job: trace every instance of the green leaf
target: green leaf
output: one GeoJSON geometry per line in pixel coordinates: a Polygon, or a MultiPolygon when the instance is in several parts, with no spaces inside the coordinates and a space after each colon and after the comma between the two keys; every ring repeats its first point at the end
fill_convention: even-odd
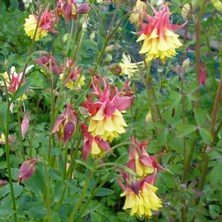
{"type": "Polygon", "coordinates": [[[90,216],[91,220],[91,222],[102,222],[102,216],[95,212],[91,212],[90,216]]]}
{"type": "Polygon", "coordinates": [[[204,143],[210,145],[212,143],[213,139],[213,138],[210,132],[209,131],[209,130],[202,128],[200,128],[200,134],[202,138],[204,143]]]}
{"type": "Polygon", "coordinates": [[[198,128],[194,125],[190,124],[177,124],[176,126],[177,132],[178,130],[177,137],[183,137],[191,133],[197,129],[198,128]]]}
{"type": "Polygon", "coordinates": [[[98,192],[97,192],[95,196],[100,196],[101,197],[108,196],[114,193],[115,192],[111,189],[105,188],[100,188],[98,192]]]}
{"type": "Polygon", "coordinates": [[[181,98],[182,98],[181,94],[175,91],[172,91],[169,98],[170,100],[170,107],[169,105],[170,109],[172,109],[178,107],[178,106],[181,102],[181,98]]]}
{"type": "Polygon", "coordinates": [[[56,222],[60,222],[61,220],[58,213],[57,212],[53,212],[51,215],[51,221],[56,222]]]}

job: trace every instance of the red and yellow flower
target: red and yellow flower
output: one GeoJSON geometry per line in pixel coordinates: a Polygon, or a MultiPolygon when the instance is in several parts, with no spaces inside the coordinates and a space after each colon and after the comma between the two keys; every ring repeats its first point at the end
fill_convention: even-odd
{"type": "Polygon", "coordinates": [[[140,143],[133,137],[132,139],[132,143],[130,147],[129,156],[129,158],[127,166],[135,172],[138,176],[142,177],[146,177],[148,173],[149,174],[155,173],[154,172],[154,170],[157,169],[165,169],[160,165],[159,165],[157,161],[155,156],[149,156],[149,155],[145,149],[148,144],[148,140],[146,140],[140,143]]]}
{"type": "Polygon", "coordinates": [[[155,178],[155,174],[153,175],[151,179],[147,177],[142,180],[138,180],[128,175],[130,174],[123,173],[122,175],[126,184],[126,186],[122,184],[122,182],[118,179],[119,184],[122,188],[125,191],[120,195],[126,197],[125,202],[123,208],[124,210],[131,209],[130,214],[131,216],[136,215],[140,217],[143,216],[150,218],[152,215],[152,211],[156,211],[160,209],[162,207],[162,203],[161,199],[158,198],[156,194],[155,194],[158,189],[158,188],[152,185],[155,178]]]}
{"type": "Polygon", "coordinates": [[[57,133],[58,139],[63,141],[65,143],[69,142],[68,141],[74,133],[76,128],[77,119],[77,115],[76,114],[73,110],[72,105],[68,105],[67,103],[66,108],[63,113],[59,116],[55,123],[51,133],[57,133]]]}
{"type": "Polygon", "coordinates": [[[35,41],[37,41],[41,38],[47,36],[49,31],[50,32],[55,33],[55,31],[53,28],[53,27],[55,23],[55,16],[53,11],[49,11],[49,10],[48,6],[42,14],[40,18],[38,28],[37,26],[38,22],[39,16],[32,14],[33,15],[29,15],[29,17],[25,19],[26,23],[25,21],[24,27],[26,34],[32,39],[34,38],[34,34],[35,35],[35,41]],[[35,32],[35,31],[37,27],[36,36],[35,33],[35,32]]]}
{"type": "Polygon", "coordinates": [[[144,11],[144,15],[148,22],[148,23],[143,22],[141,15],[140,17],[140,23],[141,21],[142,30],[138,34],[141,36],[137,40],[137,42],[144,41],[141,50],[138,52],[141,54],[146,54],[146,60],[149,61],[158,58],[164,63],[165,63],[166,58],[171,57],[176,55],[176,49],[183,45],[178,39],[179,35],[175,34],[174,30],[182,28],[186,23],[182,25],[172,25],[170,22],[170,11],[168,5],[162,5],[157,12],[153,7],[154,16],[151,16],[144,11]]]}
{"type": "Polygon", "coordinates": [[[88,127],[84,124],[81,124],[82,129],[84,136],[83,154],[83,158],[86,160],[88,157],[89,153],[93,154],[91,155],[93,156],[97,156],[101,154],[105,151],[107,151],[110,147],[109,143],[105,141],[98,136],[95,137],[91,135],[88,131],[88,127]]]}
{"type": "Polygon", "coordinates": [[[81,75],[81,69],[76,66],[75,63],[75,62],[68,58],[66,64],[66,66],[63,65],[61,68],[60,74],[60,78],[64,80],[64,84],[67,88],[72,89],[76,87],[81,88],[84,84],[85,80],[85,76],[81,75]]]}
{"type": "Polygon", "coordinates": [[[104,91],[101,89],[101,85],[95,85],[95,78],[92,82],[92,86],[94,91],[88,95],[88,100],[82,105],[89,110],[87,111],[91,114],[89,127],[88,130],[94,137],[98,136],[105,141],[111,142],[114,138],[118,138],[119,134],[125,133],[125,128],[127,125],[124,119],[122,114],[131,104],[133,100],[133,96],[128,96],[122,91],[120,93],[115,85],[111,90],[111,86],[103,81],[104,91]],[[95,102],[92,100],[96,100],[95,102]]]}

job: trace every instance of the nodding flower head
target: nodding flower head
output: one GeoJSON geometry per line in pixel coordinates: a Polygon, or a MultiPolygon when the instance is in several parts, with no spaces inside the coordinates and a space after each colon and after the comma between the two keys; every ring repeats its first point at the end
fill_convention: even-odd
{"type": "Polygon", "coordinates": [[[112,87],[104,81],[100,83],[94,78],[92,81],[93,92],[89,94],[87,101],[83,103],[83,106],[89,110],[87,111],[91,114],[89,127],[88,130],[94,137],[98,136],[103,140],[111,142],[114,138],[118,138],[119,134],[125,133],[125,128],[127,125],[123,117],[122,112],[126,110],[133,102],[133,95],[127,96],[123,90],[119,92],[116,86],[112,87]],[[100,88],[102,83],[103,88],[104,89],[100,88]]]}
{"type": "Polygon", "coordinates": [[[79,6],[78,6],[74,0],[58,0],[56,10],[57,19],[61,15],[62,15],[68,23],[71,18],[75,20],[78,18],[78,14],[84,14],[88,13],[90,8],[88,3],[84,3],[79,6]]]}
{"type": "Polygon", "coordinates": [[[88,131],[88,127],[84,124],[81,124],[82,129],[84,136],[83,153],[83,157],[86,161],[90,152],[92,155],[93,156],[97,156],[101,155],[104,151],[107,151],[110,147],[109,143],[105,141],[98,136],[95,137],[91,135],[88,131]]]}
{"type": "Polygon", "coordinates": [[[59,140],[61,140],[65,143],[67,143],[74,133],[76,128],[77,119],[77,115],[76,114],[73,110],[72,105],[69,105],[67,104],[65,109],[63,113],[60,115],[56,121],[51,133],[56,133],[58,137],[59,140]]]}
{"type": "Polygon", "coordinates": [[[165,169],[156,161],[156,157],[154,156],[149,156],[145,148],[147,147],[148,143],[149,140],[146,140],[140,143],[133,137],[132,138],[132,143],[130,147],[129,154],[128,167],[134,171],[137,175],[141,177],[145,177],[147,174],[151,174],[154,173],[155,169],[165,169]]]}
{"type": "Polygon", "coordinates": [[[146,60],[149,61],[158,58],[164,63],[165,63],[166,58],[171,57],[176,55],[175,49],[179,48],[182,45],[178,38],[180,36],[176,34],[175,35],[174,30],[182,28],[186,23],[182,25],[172,25],[170,22],[170,11],[168,5],[161,5],[157,12],[152,6],[153,13],[154,11],[154,16],[151,16],[144,11],[144,15],[148,23],[143,22],[142,15],[140,15],[140,21],[142,29],[138,34],[141,36],[136,41],[144,41],[141,50],[138,52],[141,54],[146,54],[146,60]]]}
{"type": "MultiPolygon", "coordinates": [[[[53,11],[49,11],[49,7],[47,7],[43,13],[42,12],[39,19],[39,16],[34,14],[30,15],[29,16],[29,17],[25,19],[26,23],[25,21],[24,27],[26,34],[32,39],[33,39],[35,35],[35,41],[38,41],[39,39],[48,35],[48,32],[55,33],[55,31],[53,28],[53,27],[55,23],[55,16],[53,11]],[[39,25],[38,23],[39,20],[39,25]],[[36,36],[35,34],[36,31],[36,36]],[[38,24],[38,28],[37,26],[38,24]]],[[[41,7],[40,11],[40,13],[42,9],[41,7]]]]}
{"type": "MultiPolygon", "coordinates": [[[[122,174],[125,184],[125,185],[121,182],[119,178],[117,180],[124,192],[120,195],[126,197],[125,202],[123,208],[124,210],[129,209],[131,209],[130,214],[132,216],[136,214],[138,217],[144,216],[148,218],[152,217],[152,210],[156,211],[160,208],[162,207],[162,203],[161,199],[159,199],[155,193],[158,190],[157,187],[153,186],[154,178],[150,179],[151,178],[145,178],[141,180],[138,180],[134,177],[126,173],[122,174]]],[[[155,177],[155,173],[154,176],[151,177],[155,177]]]]}
{"type": "Polygon", "coordinates": [[[65,67],[63,64],[60,71],[60,78],[64,80],[64,84],[67,88],[72,89],[74,89],[76,87],[81,88],[84,84],[85,78],[86,77],[82,75],[81,77],[80,73],[81,75],[81,69],[77,67],[74,61],[73,61],[69,58],[67,58],[67,61],[65,67]]]}

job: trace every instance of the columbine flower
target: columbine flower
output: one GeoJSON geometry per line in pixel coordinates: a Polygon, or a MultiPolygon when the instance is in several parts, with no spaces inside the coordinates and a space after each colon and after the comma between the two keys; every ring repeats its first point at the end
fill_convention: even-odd
{"type": "Polygon", "coordinates": [[[72,60],[68,58],[66,63],[66,67],[62,66],[61,68],[61,72],[60,77],[61,79],[65,79],[63,78],[66,77],[64,85],[68,87],[69,89],[73,89],[76,85],[79,89],[80,88],[84,85],[85,78],[84,76],[80,76],[81,71],[82,70],[78,68],[72,60]]]}
{"type": "Polygon", "coordinates": [[[133,63],[132,64],[131,59],[129,55],[128,56],[123,53],[122,58],[122,62],[119,64],[121,69],[121,73],[119,74],[123,74],[128,75],[128,78],[130,78],[135,74],[133,73],[138,72],[138,66],[139,64],[143,64],[143,62],[133,63]]]}
{"type": "Polygon", "coordinates": [[[138,175],[141,177],[145,177],[148,174],[150,174],[154,172],[155,170],[160,169],[164,169],[161,165],[160,166],[156,160],[156,156],[157,157],[164,154],[163,153],[159,155],[155,156],[149,156],[149,155],[145,149],[147,147],[148,143],[149,140],[146,140],[140,143],[133,137],[132,138],[132,143],[130,147],[129,154],[129,158],[127,166],[134,171],[138,175]]]}
{"type": "Polygon", "coordinates": [[[148,178],[148,177],[142,180],[138,180],[135,178],[132,179],[132,175],[131,177],[127,174],[122,174],[123,177],[126,184],[126,186],[122,184],[121,180],[117,180],[119,184],[122,188],[125,191],[120,195],[126,197],[124,206],[123,207],[124,210],[129,209],[131,209],[130,214],[132,216],[135,214],[140,217],[143,216],[150,218],[152,215],[152,210],[156,211],[160,208],[162,207],[162,203],[161,199],[159,199],[155,193],[158,189],[154,186],[153,187],[154,178],[148,178]]]}
{"type": "Polygon", "coordinates": [[[42,55],[43,53],[42,57],[39,58],[33,61],[35,62],[43,67],[48,73],[59,74],[59,69],[56,63],[56,61],[52,54],[52,53],[43,52],[42,55]]]}
{"type": "Polygon", "coordinates": [[[81,124],[82,129],[84,136],[83,154],[84,159],[86,160],[88,157],[89,153],[93,154],[91,155],[93,156],[97,156],[101,154],[105,151],[107,151],[110,147],[109,143],[103,140],[98,136],[95,137],[91,135],[88,131],[88,129],[86,125],[85,124],[81,124]]]}
{"type": "Polygon", "coordinates": [[[114,86],[112,91],[110,85],[106,85],[105,81],[103,81],[104,91],[101,90],[101,85],[95,86],[95,78],[92,82],[92,84],[94,91],[88,95],[88,100],[82,105],[89,110],[88,111],[91,115],[90,122],[88,130],[93,136],[100,136],[103,140],[111,142],[114,138],[118,138],[119,134],[125,133],[125,128],[127,125],[123,119],[122,112],[130,106],[133,100],[133,96],[125,96],[123,91],[119,93],[116,86],[114,86]],[[97,100],[94,103],[93,98],[97,100]]]}
{"type": "Polygon", "coordinates": [[[22,183],[30,178],[34,174],[36,165],[38,161],[38,159],[36,158],[29,158],[25,160],[22,164],[20,168],[18,177],[19,183],[22,183]]]}
{"type": "Polygon", "coordinates": [[[24,25],[24,28],[27,35],[32,39],[34,38],[34,36],[36,28],[37,28],[35,39],[35,41],[37,41],[41,38],[47,36],[49,31],[50,32],[55,33],[55,31],[53,28],[53,27],[55,23],[55,18],[54,13],[53,11],[49,11],[49,7],[47,7],[45,11],[42,14],[40,18],[38,27],[37,29],[38,17],[37,15],[29,15],[29,17],[25,19],[26,21],[24,25]]]}
{"type": "Polygon", "coordinates": [[[139,32],[140,36],[137,41],[141,41],[144,40],[141,50],[138,52],[141,54],[146,54],[147,61],[158,58],[164,63],[167,57],[171,57],[176,55],[175,49],[180,47],[182,45],[178,38],[179,36],[172,31],[182,28],[186,23],[183,25],[170,25],[170,13],[169,9],[167,5],[162,5],[157,12],[153,7],[154,16],[153,17],[144,12],[144,14],[149,24],[142,22],[142,15],[140,18],[142,27],[142,31],[139,32]]]}
{"type": "MultiPolygon", "coordinates": [[[[3,77],[6,83],[7,88],[9,93],[12,94],[13,94],[17,91],[19,86],[22,79],[23,72],[22,74],[22,72],[18,73],[17,74],[14,66],[12,66],[10,71],[10,75],[9,77],[6,71],[5,73],[1,74],[3,77]]],[[[27,98],[25,93],[24,93],[16,100],[20,100],[21,101],[26,99],[27,98]]],[[[4,82],[2,80],[0,84],[2,86],[4,86],[4,82]]],[[[21,86],[25,83],[25,79],[23,79],[23,81],[21,85],[21,86]]]]}
{"type": "Polygon", "coordinates": [[[78,14],[84,14],[88,13],[89,9],[89,7],[88,3],[84,3],[79,6],[77,6],[76,2],[73,0],[58,0],[56,11],[56,12],[58,19],[61,14],[65,19],[67,21],[71,20],[69,19],[71,18],[75,20],[78,18],[78,14]]]}
{"type": "Polygon", "coordinates": [[[74,133],[76,128],[77,117],[75,112],[73,111],[72,106],[67,104],[65,109],[61,116],[60,115],[56,121],[51,133],[57,133],[59,140],[63,140],[64,143],[66,143],[71,137],[74,133]]]}

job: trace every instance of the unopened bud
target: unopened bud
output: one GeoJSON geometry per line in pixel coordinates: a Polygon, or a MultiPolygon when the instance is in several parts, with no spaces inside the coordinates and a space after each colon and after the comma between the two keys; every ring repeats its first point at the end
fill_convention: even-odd
{"type": "Polygon", "coordinates": [[[117,64],[112,64],[110,67],[110,71],[115,75],[120,75],[120,74],[122,71],[121,67],[117,64]]]}
{"type": "Polygon", "coordinates": [[[25,160],[22,164],[20,168],[18,177],[19,183],[22,183],[27,180],[31,177],[32,177],[35,171],[36,163],[37,165],[38,159],[36,158],[29,158],[25,160]]]}
{"type": "Polygon", "coordinates": [[[190,59],[188,58],[184,60],[182,64],[182,68],[183,66],[184,68],[189,66],[190,64],[190,59]]]}
{"type": "Polygon", "coordinates": [[[147,124],[152,120],[152,116],[150,111],[149,111],[146,116],[145,120],[147,124]]]}
{"type": "Polygon", "coordinates": [[[219,0],[211,0],[212,3],[218,12],[222,13],[222,2],[219,0]]]}
{"type": "Polygon", "coordinates": [[[80,5],[77,9],[77,13],[80,14],[85,14],[89,12],[90,8],[88,3],[84,3],[80,5]]]}
{"type": "Polygon", "coordinates": [[[182,18],[187,19],[188,15],[189,15],[190,11],[191,8],[189,3],[186,3],[183,7],[181,13],[182,18]]]}
{"type": "Polygon", "coordinates": [[[8,184],[8,182],[3,180],[0,180],[0,187],[4,186],[8,184]]]}

